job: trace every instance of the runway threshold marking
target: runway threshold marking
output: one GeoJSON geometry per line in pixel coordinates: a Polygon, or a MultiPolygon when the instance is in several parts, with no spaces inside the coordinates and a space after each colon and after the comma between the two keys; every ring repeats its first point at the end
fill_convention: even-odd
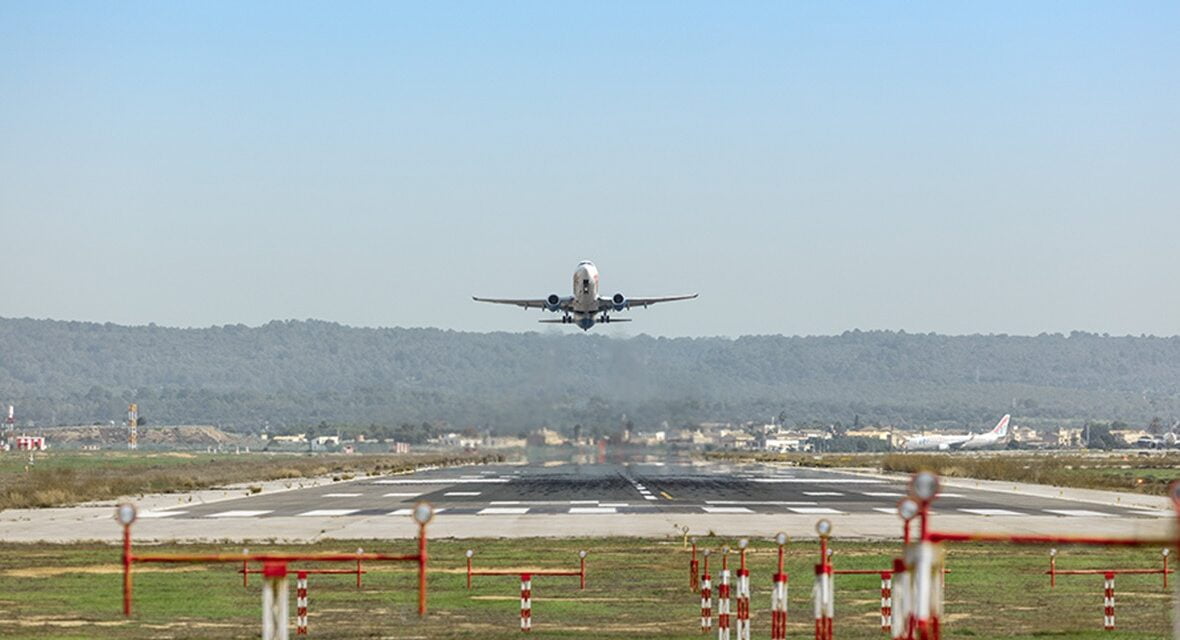
{"type": "Polygon", "coordinates": [[[345,516],[359,511],[359,509],[319,509],[296,514],[301,517],[332,517],[345,516]]]}
{"type": "Polygon", "coordinates": [[[701,509],[707,513],[721,514],[730,513],[754,513],[751,509],[744,507],[736,506],[738,507],[720,507],[702,506],[701,509]]]}

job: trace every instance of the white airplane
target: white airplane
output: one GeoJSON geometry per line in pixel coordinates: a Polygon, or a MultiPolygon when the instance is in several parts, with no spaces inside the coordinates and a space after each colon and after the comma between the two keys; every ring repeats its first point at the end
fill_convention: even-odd
{"type": "Polygon", "coordinates": [[[527,309],[538,308],[553,312],[563,312],[561,319],[543,319],[538,322],[547,323],[574,324],[587,331],[597,323],[630,322],[629,318],[613,318],[611,312],[621,312],[629,308],[639,306],[646,307],[652,304],[697,298],[699,294],[641,298],[628,298],[619,292],[608,298],[599,297],[599,272],[591,261],[581,261],[573,274],[573,296],[561,297],[555,293],[541,299],[496,299],[473,297],[475,301],[514,305],[527,309]]]}
{"type": "Polygon", "coordinates": [[[1000,444],[1007,439],[1010,415],[1004,415],[990,432],[983,434],[914,436],[902,443],[902,450],[937,450],[946,451],[976,449],[992,447],[1000,444]]]}

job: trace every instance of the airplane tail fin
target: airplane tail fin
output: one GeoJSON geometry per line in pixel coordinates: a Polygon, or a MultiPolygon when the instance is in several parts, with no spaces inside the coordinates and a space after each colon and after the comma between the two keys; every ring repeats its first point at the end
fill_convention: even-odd
{"type": "Polygon", "coordinates": [[[1008,434],[1008,430],[1010,419],[1010,415],[1004,415],[990,433],[1000,438],[1005,438],[1008,434]]]}

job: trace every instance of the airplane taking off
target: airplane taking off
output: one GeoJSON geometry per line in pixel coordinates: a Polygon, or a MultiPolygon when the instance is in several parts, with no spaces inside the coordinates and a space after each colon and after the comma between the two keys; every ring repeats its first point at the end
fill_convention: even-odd
{"type": "Polygon", "coordinates": [[[906,440],[902,445],[902,450],[936,450],[947,451],[977,449],[992,447],[1003,443],[1007,439],[1010,415],[1005,415],[990,432],[983,434],[915,436],[906,440]]]}
{"type": "Polygon", "coordinates": [[[599,272],[591,261],[583,261],[578,264],[573,277],[573,296],[561,297],[554,293],[543,299],[496,299],[473,297],[475,301],[514,305],[527,309],[535,308],[564,313],[560,319],[543,319],[538,322],[547,323],[574,324],[587,331],[597,323],[630,322],[629,318],[613,318],[611,312],[621,312],[629,308],[639,306],[646,307],[652,304],[697,298],[699,294],[641,298],[628,298],[619,292],[608,298],[599,297],[599,272]]]}

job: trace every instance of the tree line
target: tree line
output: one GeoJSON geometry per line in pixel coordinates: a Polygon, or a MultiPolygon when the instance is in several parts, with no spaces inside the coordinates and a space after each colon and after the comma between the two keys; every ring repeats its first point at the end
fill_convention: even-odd
{"type": "Polygon", "coordinates": [[[1027,422],[1124,419],[1135,424],[1180,415],[1180,337],[1110,336],[1079,332],[1033,336],[912,334],[899,331],[849,331],[836,336],[751,336],[736,338],[610,338],[594,334],[468,333],[434,329],[358,328],[320,321],[275,321],[255,328],[237,325],[189,329],[24,319],[0,319],[0,401],[17,404],[19,418],[43,424],[86,424],[123,419],[128,402],[136,402],[149,424],[211,423],[246,431],[316,424],[398,425],[443,424],[512,433],[537,426],[616,425],[627,419],[640,429],[707,421],[769,420],[780,416],[789,422],[852,422],[934,426],[988,423],[1009,412],[1027,422]]]}

